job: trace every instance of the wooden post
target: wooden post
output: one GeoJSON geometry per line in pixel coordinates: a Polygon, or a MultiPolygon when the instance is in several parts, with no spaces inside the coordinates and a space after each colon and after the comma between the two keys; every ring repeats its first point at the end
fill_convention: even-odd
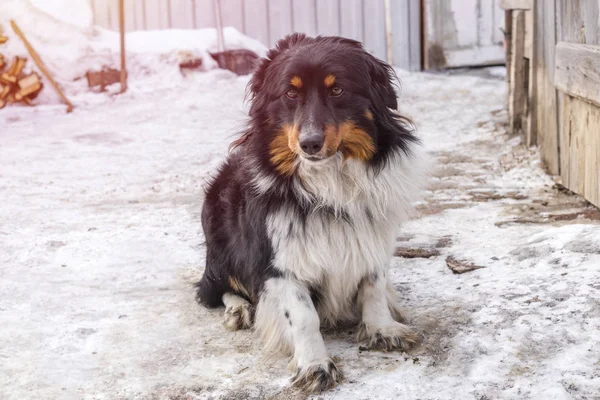
{"type": "Polygon", "coordinates": [[[71,112],[74,106],[68,99],[64,93],[49,72],[38,54],[33,48],[23,33],[17,25],[13,19],[10,22],[13,29],[16,34],[20,37],[29,53],[36,64],[43,74],[54,88],[61,98],[63,102],[67,105],[67,112],[71,112]]]}
{"type": "Polygon", "coordinates": [[[526,97],[525,88],[525,79],[524,40],[525,33],[524,24],[524,11],[515,9],[512,13],[511,54],[510,74],[509,105],[508,103],[509,113],[509,129],[512,134],[518,134],[522,127],[522,121],[526,97]]]}
{"type": "Polygon", "coordinates": [[[559,125],[558,121],[559,109],[557,99],[557,92],[554,86],[555,50],[557,30],[557,16],[560,16],[556,9],[557,5],[554,1],[539,0],[535,2],[534,16],[535,22],[533,39],[535,43],[533,47],[536,82],[535,101],[535,111],[537,140],[541,154],[550,174],[557,175],[561,173],[561,163],[559,139],[559,125]]]}
{"type": "MultiPolygon", "coordinates": [[[[535,71],[535,58],[536,56],[534,48],[536,43],[534,39],[535,25],[537,23],[534,18],[534,10],[533,9],[525,11],[525,29],[526,33],[525,40],[525,55],[528,59],[528,73],[527,101],[527,114],[524,128],[526,133],[525,137],[525,141],[528,146],[532,146],[537,145],[536,114],[536,106],[535,102],[537,86],[535,82],[536,78],[535,71]]],[[[534,4],[538,0],[534,0],[534,4]]]]}
{"type": "Polygon", "coordinates": [[[127,89],[127,79],[126,60],[125,37],[125,27],[124,4],[124,0],[119,0],[119,14],[120,36],[120,42],[121,64],[121,77],[120,81],[121,85],[121,93],[124,93],[127,89]]]}

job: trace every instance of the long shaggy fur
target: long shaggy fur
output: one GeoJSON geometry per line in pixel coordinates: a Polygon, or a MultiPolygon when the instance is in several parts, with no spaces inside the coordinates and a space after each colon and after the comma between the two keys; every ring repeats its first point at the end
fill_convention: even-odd
{"type": "Polygon", "coordinates": [[[260,63],[249,84],[251,104],[249,127],[233,144],[231,153],[208,187],[202,213],[202,222],[207,244],[207,263],[203,278],[197,285],[197,300],[211,308],[228,302],[227,326],[231,329],[247,325],[250,317],[247,311],[256,307],[255,326],[267,350],[288,353],[299,370],[294,380],[299,387],[315,392],[331,387],[341,380],[342,374],[327,355],[318,329],[322,324],[361,323],[368,343],[386,350],[408,348],[416,342],[414,331],[399,322],[402,318],[396,292],[387,279],[386,271],[393,249],[395,231],[410,215],[422,179],[417,154],[418,142],[407,119],[397,114],[397,96],[392,82],[395,77],[391,67],[367,53],[359,42],[339,37],[310,37],[296,33],[281,40],[260,63]],[[315,156],[306,145],[309,135],[320,137],[324,145],[315,156]],[[231,319],[243,315],[244,319],[231,319]]]}

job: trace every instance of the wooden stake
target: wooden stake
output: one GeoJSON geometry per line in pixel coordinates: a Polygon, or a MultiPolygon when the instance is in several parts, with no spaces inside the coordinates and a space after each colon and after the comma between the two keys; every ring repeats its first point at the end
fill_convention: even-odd
{"type": "Polygon", "coordinates": [[[26,38],[23,33],[17,25],[13,19],[10,22],[13,29],[16,34],[20,37],[28,51],[31,56],[38,67],[54,88],[61,98],[63,102],[67,105],[67,112],[71,112],[74,106],[68,99],[64,93],[56,82],[52,77],[36,51],[33,48],[26,38]]]}
{"type": "Polygon", "coordinates": [[[511,53],[511,61],[509,73],[510,74],[509,89],[509,103],[508,107],[509,113],[509,131],[514,135],[520,133],[522,129],[522,120],[524,113],[524,109],[526,96],[525,87],[525,80],[524,37],[525,36],[524,13],[522,10],[513,10],[512,16],[511,53]]]}
{"type": "Polygon", "coordinates": [[[121,68],[121,75],[120,79],[121,87],[121,94],[127,90],[127,81],[126,60],[125,37],[125,27],[124,4],[124,0],[119,0],[119,18],[120,32],[120,36],[121,68]]]}

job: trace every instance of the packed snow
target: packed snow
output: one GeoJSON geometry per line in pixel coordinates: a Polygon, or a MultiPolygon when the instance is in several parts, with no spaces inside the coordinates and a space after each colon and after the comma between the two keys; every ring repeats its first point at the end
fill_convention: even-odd
{"type": "MultiPolygon", "coordinates": [[[[192,37],[161,44],[156,51],[143,45],[157,33],[138,33],[129,46],[140,51],[129,56],[131,68],[128,93],[118,95],[90,93],[78,78],[88,67],[119,58],[110,32],[74,27],[56,33],[47,17],[0,5],[0,16],[31,18],[32,38],[77,107],[68,115],[47,86],[36,107],[9,106],[0,111],[0,344],[0,399],[303,399],[288,385],[291,374],[284,359],[264,359],[252,331],[228,332],[222,325],[223,309],[207,310],[195,304],[192,283],[202,275],[205,247],[199,219],[204,184],[227,154],[228,143],[243,129],[247,107],[243,100],[248,79],[217,68],[183,77],[177,67],[178,42],[193,52],[195,34],[204,39],[197,54],[205,54],[213,42],[206,31],[167,32],[167,38],[192,37]],[[52,48],[44,46],[44,28],[53,31],[52,48]]],[[[399,229],[398,247],[437,250],[439,255],[428,258],[393,258],[390,276],[403,297],[411,323],[425,335],[424,344],[409,354],[362,351],[353,330],[325,333],[327,345],[347,375],[341,386],[314,398],[331,399],[600,399],[600,213],[578,197],[557,189],[543,170],[536,150],[526,148],[505,133],[505,82],[500,79],[399,72],[402,83],[401,112],[413,118],[432,161],[431,180],[424,200],[417,205],[420,216],[399,229]],[[456,276],[445,264],[448,256],[485,267],[456,276]]],[[[259,45],[240,35],[239,46],[263,52],[259,45]]],[[[11,37],[11,53],[24,51],[11,37]]]]}

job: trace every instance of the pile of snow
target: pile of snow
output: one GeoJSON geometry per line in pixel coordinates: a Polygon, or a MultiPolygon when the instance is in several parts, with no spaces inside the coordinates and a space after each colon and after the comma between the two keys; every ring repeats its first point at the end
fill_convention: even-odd
{"type": "MultiPolygon", "coordinates": [[[[9,59],[17,55],[30,58],[26,48],[10,27],[10,20],[14,20],[18,25],[67,95],[78,105],[93,103],[106,100],[106,96],[91,95],[85,77],[86,72],[106,68],[120,69],[120,42],[118,33],[92,25],[92,12],[88,0],[7,0],[0,3],[0,24],[9,41],[0,48],[1,52],[9,59]]],[[[160,88],[184,85],[184,79],[179,69],[179,62],[200,57],[204,71],[219,67],[209,53],[217,51],[217,36],[215,28],[194,30],[172,30],[131,32],[126,35],[126,45],[128,80],[129,86],[160,88]]],[[[234,28],[227,26],[224,30],[224,39],[228,49],[248,49],[263,57],[267,50],[261,43],[242,34],[234,28]]],[[[34,102],[38,104],[57,104],[61,101],[45,81],[47,87],[34,102]]],[[[24,71],[37,70],[31,60],[24,71]]]]}

